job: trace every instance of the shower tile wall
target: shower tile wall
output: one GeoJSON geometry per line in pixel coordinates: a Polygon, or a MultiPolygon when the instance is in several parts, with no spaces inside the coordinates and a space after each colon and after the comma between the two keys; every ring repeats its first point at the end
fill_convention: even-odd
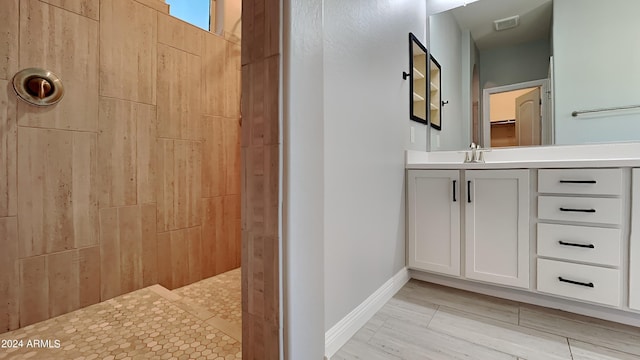
{"type": "Polygon", "coordinates": [[[279,153],[281,147],[279,130],[280,118],[280,77],[281,56],[280,32],[282,5],[279,0],[243,0],[242,5],[242,89],[243,93],[242,160],[242,194],[242,259],[243,311],[242,315],[243,329],[243,356],[248,359],[258,358],[267,360],[280,358],[279,344],[280,340],[280,293],[281,285],[278,274],[280,236],[279,187],[281,163],[279,153]]]}
{"type": "Polygon", "coordinates": [[[240,46],[166,15],[169,7],[160,0],[2,0],[0,15],[0,205],[0,333],[37,322],[156,283],[173,289],[240,266],[240,46]],[[53,108],[37,108],[17,101],[10,82],[16,71],[28,67],[44,67],[61,76],[66,92],[64,99],[53,108]]]}

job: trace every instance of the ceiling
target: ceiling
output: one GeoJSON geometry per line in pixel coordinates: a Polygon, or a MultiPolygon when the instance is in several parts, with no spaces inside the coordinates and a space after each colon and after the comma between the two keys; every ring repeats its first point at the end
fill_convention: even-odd
{"type": "Polygon", "coordinates": [[[450,10],[458,23],[461,29],[468,29],[477,46],[480,51],[494,48],[519,44],[541,39],[548,39],[550,35],[552,12],[552,0],[481,0],[450,10]],[[516,15],[520,15],[519,26],[514,28],[496,32],[493,21],[516,15]]]}

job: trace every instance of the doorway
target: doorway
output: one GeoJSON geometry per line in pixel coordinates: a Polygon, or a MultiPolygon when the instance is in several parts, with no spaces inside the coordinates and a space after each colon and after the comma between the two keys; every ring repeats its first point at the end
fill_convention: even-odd
{"type": "Polygon", "coordinates": [[[547,134],[552,127],[546,115],[547,102],[546,97],[548,85],[548,79],[533,81],[491,88],[483,90],[483,115],[482,119],[483,131],[483,142],[485,146],[498,147],[527,146],[544,145],[547,134]]]}

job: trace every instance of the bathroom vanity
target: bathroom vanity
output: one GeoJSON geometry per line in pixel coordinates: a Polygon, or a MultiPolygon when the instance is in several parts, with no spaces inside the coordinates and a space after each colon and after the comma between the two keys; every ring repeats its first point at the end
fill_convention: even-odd
{"type": "Polygon", "coordinates": [[[494,149],[484,153],[484,163],[464,163],[466,151],[430,152],[408,151],[406,155],[408,223],[407,234],[407,264],[414,278],[495,296],[551,307],[638,326],[640,321],[640,143],[621,143],[617,144],[494,149]]]}

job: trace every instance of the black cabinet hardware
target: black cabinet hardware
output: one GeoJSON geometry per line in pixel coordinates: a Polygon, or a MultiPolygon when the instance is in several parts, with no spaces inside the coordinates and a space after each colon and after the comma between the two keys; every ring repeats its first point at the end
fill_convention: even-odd
{"type": "Polygon", "coordinates": [[[592,244],[580,244],[564,242],[564,241],[561,240],[557,242],[560,243],[558,244],[565,246],[581,247],[584,248],[590,248],[592,249],[596,247],[592,244]]]}
{"type": "Polygon", "coordinates": [[[587,283],[581,282],[565,279],[561,277],[557,277],[560,282],[564,282],[576,285],[578,285],[593,288],[594,288],[594,284],[591,282],[587,283]]]}
{"type": "Polygon", "coordinates": [[[456,182],[458,181],[454,180],[453,181],[453,202],[456,202],[457,201],[456,196],[456,182]]]}
{"type": "Polygon", "coordinates": [[[563,183],[572,184],[595,184],[598,182],[595,180],[561,180],[558,182],[565,184],[563,183]]]}
{"type": "Polygon", "coordinates": [[[592,213],[596,213],[596,210],[594,209],[578,209],[562,208],[562,207],[558,210],[565,212],[577,212],[592,213]]]}
{"type": "Polygon", "coordinates": [[[471,181],[467,181],[467,199],[468,203],[471,203],[471,181]]]}

